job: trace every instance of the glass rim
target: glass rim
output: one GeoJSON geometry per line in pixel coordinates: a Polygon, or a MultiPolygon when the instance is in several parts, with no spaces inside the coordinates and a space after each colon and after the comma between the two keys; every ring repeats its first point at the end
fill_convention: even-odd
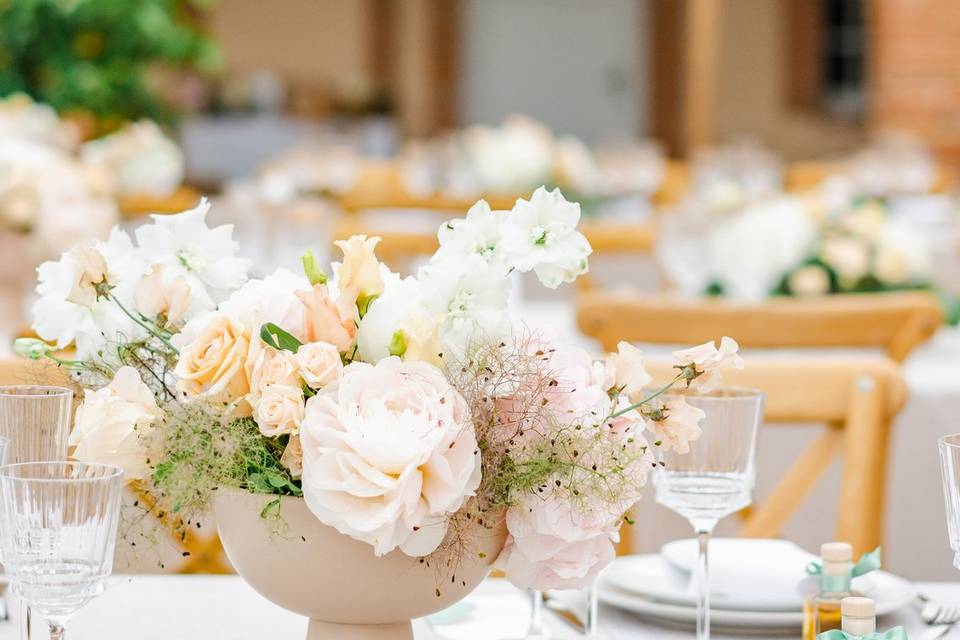
{"type": "Polygon", "coordinates": [[[960,449],[960,433],[954,433],[941,436],[938,439],[938,444],[942,447],[944,447],[960,449]]]}
{"type": "MultiPolygon", "coordinates": [[[[752,387],[732,385],[722,385],[706,392],[702,392],[695,388],[685,387],[675,387],[662,392],[659,397],[688,397],[713,401],[764,399],[767,395],[765,391],[752,387]]],[[[648,387],[644,390],[653,393],[663,387],[648,387]]]]}
{"type": "Polygon", "coordinates": [[[57,483],[100,482],[113,479],[118,477],[122,478],[124,474],[123,468],[115,465],[68,460],[64,461],[34,461],[9,464],[0,466],[0,480],[7,481],[41,483],[57,483]],[[96,471],[97,475],[86,477],[71,478],[63,477],[28,477],[16,474],[17,472],[30,467],[80,467],[96,471]]]}
{"type": "Polygon", "coordinates": [[[0,385],[0,397],[33,399],[38,398],[73,396],[74,392],[71,388],[55,385],[41,385],[16,384],[12,385],[0,385]],[[24,392],[15,390],[31,390],[34,392],[24,392]]]}

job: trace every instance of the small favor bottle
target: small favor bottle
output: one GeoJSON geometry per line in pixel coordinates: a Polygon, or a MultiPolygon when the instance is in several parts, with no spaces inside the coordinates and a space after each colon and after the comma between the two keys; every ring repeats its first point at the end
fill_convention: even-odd
{"type": "Polygon", "coordinates": [[[851,544],[839,542],[832,542],[821,545],[822,570],[819,577],[819,593],[805,601],[802,638],[806,640],[815,640],[818,634],[835,629],[841,629],[841,601],[853,595],[851,591],[852,567],[853,569],[851,544]]]}
{"type": "Polygon", "coordinates": [[[843,599],[841,603],[842,621],[842,631],[854,636],[863,636],[876,632],[875,602],[871,599],[864,597],[848,597],[843,599]]]}

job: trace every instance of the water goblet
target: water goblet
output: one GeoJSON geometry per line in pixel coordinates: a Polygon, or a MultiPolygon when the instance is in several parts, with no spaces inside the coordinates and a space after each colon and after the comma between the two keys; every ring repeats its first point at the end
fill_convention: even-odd
{"type": "Polygon", "coordinates": [[[960,433],[941,437],[938,441],[947,525],[950,545],[954,555],[953,563],[956,568],[960,569],[960,433]]]}
{"type": "Polygon", "coordinates": [[[749,505],[755,477],[755,448],[757,431],[762,419],[764,394],[756,389],[722,388],[707,393],[685,390],[674,390],[661,396],[666,400],[680,395],[687,403],[703,410],[706,416],[701,423],[702,433],[698,439],[690,442],[690,453],[662,452],[662,465],[653,473],[657,501],[688,519],[693,527],[699,544],[698,563],[694,578],[697,589],[697,640],[708,640],[710,636],[708,545],[711,534],[719,520],[749,505]]]}
{"type": "Polygon", "coordinates": [[[80,608],[103,591],[107,577],[111,574],[119,516],[123,474],[122,469],[113,466],[72,462],[29,462],[0,467],[0,548],[12,588],[30,607],[44,615],[48,623],[50,640],[64,640],[68,619],[80,608]]]}

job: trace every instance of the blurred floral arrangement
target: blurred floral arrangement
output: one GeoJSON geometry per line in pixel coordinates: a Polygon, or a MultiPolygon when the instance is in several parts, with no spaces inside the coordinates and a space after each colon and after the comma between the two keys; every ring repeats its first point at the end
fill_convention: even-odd
{"type": "Polygon", "coordinates": [[[110,131],[125,122],[148,118],[162,122],[173,119],[175,110],[158,95],[166,73],[187,70],[210,71],[219,65],[219,53],[216,45],[197,28],[195,17],[209,3],[205,0],[140,0],[134,3],[118,3],[111,0],[32,0],[0,3],[0,79],[0,96],[21,92],[51,106],[58,112],[93,121],[95,132],[110,131]]]}
{"type": "Polygon", "coordinates": [[[556,137],[548,127],[527,116],[509,116],[498,126],[472,126],[442,139],[408,145],[400,159],[405,181],[410,192],[420,195],[439,193],[460,197],[474,197],[480,194],[507,195],[528,194],[538,185],[546,183],[560,187],[573,199],[586,206],[596,200],[625,195],[649,195],[656,191],[663,179],[664,159],[661,150],[652,144],[638,144],[591,151],[582,141],[572,136],[556,137]]]}
{"type": "Polygon", "coordinates": [[[309,252],[302,257],[304,276],[281,268],[262,279],[246,279],[250,261],[238,255],[230,226],[206,226],[207,203],[179,215],[158,217],[136,230],[135,240],[116,228],[107,241],[83,243],[41,267],[34,327],[41,339],[17,340],[18,353],[67,367],[86,390],[71,437],[75,458],[123,465],[128,480],[141,483],[186,524],[203,512],[216,488],[231,487],[268,496],[261,518],[282,523],[280,496],[301,496],[319,521],[371,546],[378,556],[397,550],[418,558],[447,554],[436,566],[454,566],[477,553],[471,532],[505,526],[510,535],[498,562],[516,584],[537,589],[586,585],[613,556],[621,525],[663,448],[684,452],[700,432],[701,411],[680,400],[663,401],[659,395],[677,383],[707,389],[719,383],[723,368],[743,366],[730,338],[676,353],[676,378],[652,393],[640,351],[625,343],[604,362],[596,362],[583,350],[511,323],[507,307],[512,271],[532,271],[550,289],[586,273],[591,247],[577,229],[581,209],[558,192],[540,189],[509,211],[493,211],[483,201],[439,229],[440,249],[415,276],[401,278],[375,257],[377,238],[356,236],[335,243],[344,255],[327,274],[309,252]],[[58,350],[72,346],[76,354],[65,360],[58,350]]]}

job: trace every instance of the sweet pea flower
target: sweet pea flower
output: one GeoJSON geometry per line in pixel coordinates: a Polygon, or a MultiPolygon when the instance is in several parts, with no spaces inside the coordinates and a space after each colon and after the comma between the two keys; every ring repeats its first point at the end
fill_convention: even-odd
{"type": "Polygon", "coordinates": [[[642,351],[628,342],[622,341],[618,343],[618,353],[608,355],[605,363],[608,387],[615,387],[628,397],[635,401],[641,401],[644,389],[652,382],[652,376],[645,370],[642,351]]]}
{"type": "Polygon", "coordinates": [[[162,326],[168,327],[178,325],[187,315],[192,304],[191,288],[185,277],[178,275],[171,278],[166,277],[165,270],[162,265],[156,265],[140,280],[134,291],[134,301],[136,310],[150,318],[160,318],[162,326]]]}
{"type": "Polygon", "coordinates": [[[647,426],[654,436],[654,444],[666,451],[672,450],[679,454],[689,454],[689,442],[698,439],[702,432],[699,424],[705,417],[704,411],[687,403],[681,396],[667,398],[659,402],[655,408],[644,408],[643,413],[648,420],[647,426]]]}
{"type": "Polygon", "coordinates": [[[101,295],[101,289],[107,282],[108,270],[107,263],[104,257],[92,243],[84,243],[73,248],[68,253],[74,264],[74,280],[66,301],[89,308],[101,295]]]}
{"type": "Polygon", "coordinates": [[[731,338],[724,336],[721,340],[719,350],[713,341],[685,350],[676,351],[672,354],[676,362],[675,368],[679,369],[688,387],[695,387],[702,392],[708,392],[722,385],[722,370],[727,368],[736,369],[743,369],[743,360],[738,354],[738,344],[731,338]]]}

